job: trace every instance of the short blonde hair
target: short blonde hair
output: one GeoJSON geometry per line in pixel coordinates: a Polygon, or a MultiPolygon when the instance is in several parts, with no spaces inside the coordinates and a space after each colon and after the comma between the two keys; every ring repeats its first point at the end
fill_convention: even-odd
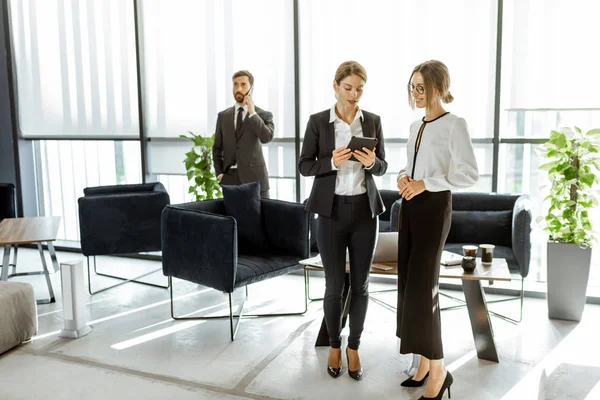
{"type": "MultiPolygon", "coordinates": [[[[409,84],[414,74],[418,72],[422,75],[424,82],[425,92],[427,100],[427,107],[431,108],[431,107],[435,106],[433,97],[434,89],[437,89],[440,94],[442,102],[446,103],[450,103],[455,99],[449,91],[450,83],[450,75],[447,67],[443,62],[436,60],[429,60],[418,65],[414,68],[409,79],[409,84]]],[[[408,96],[409,104],[413,110],[415,108],[415,102],[411,93],[410,87],[408,87],[408,96]]]]}
{"type": "Polygon", "coordinates": [[[337,69],[335,74],[334,81],[339,85],[343,79],[347,77],[352,75],[356,75],[362,79],[366,83],[367,79],[367,75],[366,71],[362,65],[355,61],[346,61],[341,64],[337,69]]]}

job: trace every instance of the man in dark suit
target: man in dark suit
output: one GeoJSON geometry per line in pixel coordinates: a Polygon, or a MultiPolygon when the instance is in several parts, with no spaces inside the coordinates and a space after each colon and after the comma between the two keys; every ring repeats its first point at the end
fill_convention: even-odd
{"type": "Polygon", "coordinates": [[[261,197],[269,199],[269,186],[268,175],[261,144],[270,142],[274,136],[273,114],[255,106],[250,94],[254,84],[254,78],[250,72],[243,70],[233,74],[233,94],[236,101],[235,105],[223,111],[218,114],[213,151],[214,168],[221,185],[237,185],[250,182],[260,181],[261,191],[261,197]]]}

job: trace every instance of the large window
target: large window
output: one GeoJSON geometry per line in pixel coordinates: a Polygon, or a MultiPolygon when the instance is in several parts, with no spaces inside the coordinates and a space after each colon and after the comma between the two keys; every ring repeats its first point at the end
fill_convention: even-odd
{"type": "MultiPolygon", "coordinates": [[[[600,88],[600,75],[595,71],[600,51],[590,43],[600,43],[600,32],[596,27],[596,18],[600,13],[600,3],[583,0],[549,2],[540,0],[504,0],[502,64],[501,68],[502,84],[501,92],[500,141],[498,168],[498,192],[528,193],[532,197],[534,219],[545,214],[548,205],[542,200],[547,196],[549,183],[545,173],[537,168],[544,162],[540,144],[550,135],[551,130],[563,126],[578,126],[585,130],[600,127],[600,104],[595,88],[600,88]]],[[[546,248],[547,234],[542,231],[542,224],[533,223],[532,239],[531,278],[545,282],[546,248]]],[[[600,286],[600,253],[596,249],[593,254],[590,285],[600,286]]],[[[600,229],[600,213],[598,209],[591,217],[596,229],[600,229]]]]}
{"type": "Polygon", "coordinates": [[[18,107],[18,127],[21,136],[28,139],[41,139],[34,142],[35,177],[39,215],[62,216],[62,222],[58,235],[59,240],[79,241],[77,199],[82,196],[84,187],[91,186],[141,182],[141,156],[139,139],[134,12],[133,2],[60,0],[56,1],[34,0],[9,0],[10,22],[18,107]]]}
{"type": "Polygon", "coordinates": [[[10,0],[10,22],[17,91],[19,128],[23,137],[90,138],[108,137],[114,139],[139,137],[133,2],[120,1],[38,0],[10,0]]]}
{"type": "MultiPolygon", "coordinates": [[[[491,138],[493,134],[493,99],[497,8],[496,1],[465,0],[457,2],[448,2],[431,0],[414,2],[352,0],[335,0],[329,1],[308,0],[300,2],[300,109],[302,132],[311,114],[331,107],[335,101],[332,85],[336,69],[343,61],[356,60],[364,66],[369,77],[360,106],[382,117],[383,131],[387,146],[386,155],[390,164],[388,175],[380,181],[380,188],[391,189],[396,187],[395,177],[400,167],[398,160],[406,158],[405,147],[390,145],[395,142],[404,143],[408,137],[411,122],[422,116],[422,111],[413,111],[409,108],[406,87],[412,70],[417,64],[430,59],[439,59],[448,65],[452,79],[451,90],[456,100],[447,106],[448,110],[467,119],[473,138],[491,138]]],[[[483,181],[482,190],[491,190],[491,175],[483,181]]]]}
{"type": "Polygon", "coordinates": [[[149,144],[149,169],[152,174],[169,175],[185,173],[183,162],[185,152],[189,149],[188,142],[183,142],[177,137],[190,131],[207,136],[214,133],[218,112],[234,105],[232,90],[232,74],[239,70],[250,70],[255,80],[252,96],[257,106],[274,113],[275,139],[263,149],[270,177],[272,197],[295,201],[294,101],[293,26],[293,2],[276,0],[249,1],[235,0],[224,1],[218,0],[202,1],[182,0],[175,2],[139,2],[141,22],[144,105],[146,134],[151,140],[149,144]]]}
{"type": "MultiPolygon", "coordinates": [[[[272,197],[285,200],[306,199],[312,187],[312,178],[300,178],[300,194],[296,196],[296,135],[302,139],[309,116],[334,105],[333,76],[342,61],[355,60],[364,65],[369,77],[360,106],[381,116],[389,167],[387,175],[375,179],[380,189],[396,189],[396,173],[405,165],[409,123],[422,116],[422,110],[409,110],[406,87],[413,66],[430,59],[440,59],[449,67],[455,101],[446,108],[469,122],[481,178],[469,191],[527,193],[532,197],[534,218],[545,213],[546,176],[538,170],[544,159],[539,150],[552,128],[574,124],[584,129],[600,127],[600,107],[596,88],[600,88],[600,74],[596,73],[600,35],[595,19],[600,13],[600,3],[584,0],[558,1],[533,0],[457,1],[429,0],[405,2],[392,0],[210,0],[146,1],[8,0],[20,136],[33,141],[39,213],[63,216],[61,239],[78,240],[76,201],[86,186],[139,182],[154,178],[164,183],[174,203],[191,201],[183,161],[190,144],[178,136],[189,131],[203,135],[213,135],[218,112],[233,105],[231,75],[242,68],[255,74],[254,100],[258,106],[274,113],[276,138],[262,147],[269,171],[272,197]],[[295,131],[296,106],[300,111],[300,132],[295,131]],[[143,117],[144,132],[140,132],[139,115],[143,117]],[[295,42],[294,19],[299,23],[295,42]],[[499,75],[500,93],[495,91],[499,75]]],[[[534,223],[531,279],[545,281],[546,234],[534,223]]],[[[600,286],[600,252],[594,251],[590,285],[600,286]]],[[[600,230],[600,209],[591,218],[600,230]]]]}

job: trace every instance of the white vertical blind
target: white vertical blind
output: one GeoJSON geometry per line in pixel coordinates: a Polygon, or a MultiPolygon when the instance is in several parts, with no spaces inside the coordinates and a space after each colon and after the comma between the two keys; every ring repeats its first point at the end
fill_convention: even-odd
{"type": "Polygon", "coordinates": [[[302,130],[306,125],[309,115],[330,107],[335,101],[332,85],[336,69],[343,61],[356,60],[367,69],[368,79],[361,102],[363,108],[382,116],[384,137],[408,137],[410,123],[424,112],[411,112],[408,104],[406,86],[413,68],[418,64],[429,59],[438,59],[448,66],[451,77],[451,91],[456,100],[446,108],[467,120],[474,137],[493,137],[494,85],[497,10],[497,1],[463,0],[454,1],[436,0],[410,1],[380,0],[305,0],[300,3],[300,81],[302,130]]]}
{"type": "Polygon", "coordinates": [[[23,137],[139,138],[133,3],[129,1],[86,0],[9,0],[11,33],[14,58],[19,113],[19,127],[23,137]]]}
{"type": "MultiPolygon", "coordinates": [[[[190,131],[204,136],[213,135],[218,112],[234,105],[231,76],[235,71],[245,69],[254,74],[255,82],[253,97],[256,105],[274,113],[275,137],[294,137],[293,4],[291,0],[261,0],[257,1],[227,0],[196,1],[192,0],[164,1],[139,1],[141,20],[142,54],[145,125],[149,138],[175,138],[190,131]]],[[[162,141],[151,141],[149,145],[151,157],[149,161],[150,171],[157,174],[182,174],[184,154],[181,143],[162,141]]]]}

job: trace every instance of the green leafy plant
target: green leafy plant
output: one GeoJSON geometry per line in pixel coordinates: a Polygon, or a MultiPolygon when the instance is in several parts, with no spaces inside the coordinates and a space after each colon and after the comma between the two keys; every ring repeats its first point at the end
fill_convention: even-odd
{"type": "Polygon", "coordinates": [[[212,170],[212,149],[214,142],[214,135],[209,137],[205,137],[189,132],[190,136],[184,135],[180,135],[180,137],[189,140],[193,143],[192,149],[186,153],[186,157],[184,161],[190,186],[188,192],[193,194],[196,201],[220,198],[222,194],[218,180],[212,170]]]}
{"type": "Polygon", "coordinates": [[[589,212],[593,207],[598,205],[599,191],[593,186],[600,182],[597,175],[600,171],[600,148],[596,137],[600,135],[600,129],[593,129],[584,134],[580,128],[575,126],[574,130],[570,128],[561,128],[557,131],[553,130],[549,139],[543,146],[548,161],[539,168],[547,171],[551,185],[549,194],[544,201],[549,201],[549,208],[546,215],[538,218],[538,222],[545,219],[546,225],[544,229],[549,232],[549,240],[554,242],[573,243],[583,247],[590,247],[595,240],[592,224],[589,217],[589,212]]]}

